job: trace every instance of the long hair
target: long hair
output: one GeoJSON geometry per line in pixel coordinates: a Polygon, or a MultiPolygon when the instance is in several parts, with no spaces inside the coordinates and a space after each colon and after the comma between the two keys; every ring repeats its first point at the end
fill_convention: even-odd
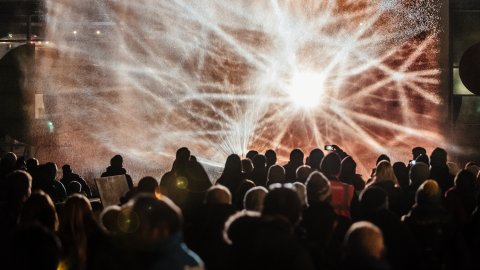
{"type": "Polygon", "coordinates": [[[375,171],[375,175],[371,184],[379,183],[384,182],[392,182],[395,184],[394,185],[398,186],[398,181],[395,175],[393,168],[389,162],[385,160],[383,160],[378,163],[375,171]]]}
{"type": "Polygon", "coordinates": [[[60,225],[59,234],[62,240],[62,243],[65,247],[65,254],[71,265],[71,269],[78,269],[82,270],[86,268],[87,254],[87,239],[89,227],[93,219],[92,209],[89,201],[84,195],[78,194],[74,194],[67,199],[64,209],[60,225]]]}

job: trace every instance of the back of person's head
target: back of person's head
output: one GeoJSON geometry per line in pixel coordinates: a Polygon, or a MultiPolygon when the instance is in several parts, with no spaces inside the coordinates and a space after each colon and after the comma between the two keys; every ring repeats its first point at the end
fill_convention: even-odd
{"type": "Polygon", "coordinates": [[[70,195],[77,193],[81,193],[82,192],[82,188],[81,184],[77,181],[71,181],[66,187],[67,194],[70,195]]]}
{"type": "Polygon", "coordinates": [[[243,209],[243,199],[245,195],[248,191],[256,186],[254,182],[250,180],[244,180],[238,188],[234,196],[236,198],[235,206],[239,209],[243,209]]]}
{"type": "Polygon", "coordinates": [[[314,148],[309,154],[308,159],[308,163],[307,163],[311,168],[315,170],[319,170],[320,168],[320,164],[323,158],[324,158],[324,154],[322,150],[318,148],[314,148]]]}
{"type": "Polygon", "coordinates": [[[307,204],[307,200],[306,187],[304,183],[299,182],[295,182],[294,181],[293,186],[295,189],[300,200],[302,206],[306,206],[307,204]]]}
{"type": "Polygon", "coordinates": [[[292,225],[296,225],[299,221],[301,216],[302,206],[299,198],[296,191],[291,184],[282,185],[280,184],[275,184],[270,186],[270,190],[268,194],[264,197],[264,203],[262,211],[262,216],[282,216],[289,220],[292,225]]]}
{"type": "Polygon", "coordinates": [[[326,176],[320,172],[316,171],[311,173],[306,182],[306,191],[308,204],[313,204],[316,202],[330,202],[331,198],[332,198],[330,182],[326,176]]]}
{"type": "Polygon", "coordinates": [[[45,163],[45,169],[49,180],[52,181],[56,179],[56,175],[58,170],[57,165],[53,162],[49,162],[45,163]]]}
{"type": "Polygon", "coordinates": [[[35,158],[31,158],[26,161],[26,166],[28,171],[31,172],[36,169],[39,165],[39,161],[35,158]]]}
{"type": "Polygon", "coordinates": [[[392,167],[390,163],[385,160],[383,160],[378,163],[375,171],[375,175],[373,183],[391,182],[395,184],[398,184],[398,182],[392,167]]]}
{"type": "MultiPolygon", "coordinates": [[[[477,163],[473,162],[469,162],[465,165],[465,169],[471,172],[473,175],[477,176],[480,171],[480,167],[477,163]]],[[[456,173],[455,173],[451,175],[456,175],[456,173]]]]}
{"type": "Polygon", "coordinates": [[[229,155],[225,163],[225,165],[223,173],[229,175],[237,175],[241,174],[242,170],[242,165],[241,160],[239,156],[235,154],[230,154],[232,155],[229,155]]]}
{"type": "Polygon", "coordinates": [[[447,153],[444,149],[437,147],[432,152],[430,156],[430,164],[432,167],[439,166],[446,166],[447,160],[447,153]]]}
{"type": "Polygon", "coordinates": [[[137,192],[142,193],[148,193],[153,194],[158,191],[159,187],[159,183],[158,182],[155,178],[150,176],[146,176],[139,180],[137,187],[137,192]]]}
{"type": "Polygon", "coordinates": [[[376,161],[377,166],[381,161],[388,161],[390,163],[391,161],[389,157],[390,156],[388,156],[385,154],[380,154],[376,161]]]}
{"type": "Polygon", "coordinates": [[[374,212],[383,209],[388,209],[388,197],[387,193],[384,189],[373,186],[366,189],[362,191],[359,197],[360,206],[361,206],[364,211],[369,212],[374,212]]]}
{"type": "Polygon", "coordinates": [[[410,180],[409,177],[409,170],[404,162],[395,162],[392,167],[395,175],[401,188],[405,190],[406,189],[408,188],[410,180]]]}
{"type": "Polygon", "coordinates": [[[429,166],[426,164],[422,162],[418,162],[410,168],[409,176],[412,184],[415,185],[419,185],[429,178],[430,172],[429,166]]]}
{"type": "Polygon", "coordinates": [[[341,162],[341,170],[340,175],[347,177],[351,177],[355,175],[356,171],[357,164],[356,163],[351,156],[346,156],[341,162]]]}
{"type": "Polygon", "coordinates": [[[378,227],[371,223],[366,221],[361,221],[355,223],[351,225],[345,236],[345,240],[344,245],[347,258],[351,257],[381,259],[383,256],[385,250],[383,236],[381,231],[378,227]]]}
{"type": "Polygon", "coordinates": [[[176,152],[176,160],[185,162],[189,160],[191,155],[190,150],[186,147],[181,147],[183,148],[179,148],[176,152]]]}
{"type": "Polygon", "coordinates": [[[338,177],[339,174],[341,169],[341,160],[338,154],[334,152],[330,152],[323,158],[320,167],[321,172],[325,174],[328,178],[334,178],[338,177]]]}
{"type": "Polygon", "coordinates": [[[117,168],[121,168],[123,165],[123,157],[120,155],[115,155],[115,156],[111,158],[110,163],[111,166],[117,168]]]}
{"type": "Polygon", "coordinates": [[[53,231],[57,231],[59,222],[55,206],[52,200],[49,195],[42,191],[39,190],[32,193],[32,194],[25,203],[22,209],[22,213],[20,217],[20,224],[24,226],[34,225],[32,224],[38,223],[47,228],[53,231]]]}
{"type": "Polygon", "coordinates": [[[17,160],[17,157],[15,153],[11,152],[7,152],[7,153],[3,155],[2,159],[0,161],[0,165],[2,169],[8,170],[12,170],[15,168],[17,160]]]}
{"type": "Polygon", "coordinates": [[[266,158],[265,156],[261,154],[257,154],[252,160],[254,168],[258,169],[263,168],[265,168],[266,164],[266,158]]]}
{"type": "Polygon", "coordinates": [[[65,205],[62,211],[60,226],[60,231],[62,234],[71,235],[71,236],[85,231],[85,223],[93,218],[93,214],[91,205],[88,199],[84,195],[80,194],[73,194],[66,200],[65,205]]]}
{"type": "Polygon", "coordinates": [[[254,211],[241,211],[231,215],[227,221],[226,220],[223,234],[225,242],[229,244],[234,245],[241,249],[250,248],[252,238],[256,236],[253,232],[257,230],[261,223],[261,218],[259,213],[254,211]]]}
{"type": "Polygon", "coordinates": [[[29,173],[20,170],[16,170],[8,174],[5,181],[6,197],[7,202],[13,204],[21,204],[26,201],[31,194],[32,178],[29,173]]]}
{"type": "Polygon", "coordinates": [[[258,151],[254,150],[249,150],[246,155],[246,159],[247,158],[253,161],[254,158],[257,154],[258,156],[258,151]]]}
{"type": "Polygon", "coordinates": [[[284,183],[285,181],[285,170],[283,166],[277,165],[272,165],[269,169],[267,179],[268,179],[267,184],[278,183],[284,183]]]}
{"type": "Polygon", "coordinates": [[[416,194],[415,200],[417,204],[422,205],[438,205],[441,203],[441,199],[442,193],[440,188],[438,184],[435,180],[427,180],[417,189],[416,194]]]}
{"type": "Polygon", "coordinates": [[[415,160],[416,160],[417,157],[421,155],[426,155],[427,153],[425,148],[419,146],[412,148],[412,159],[415,160]]]}
{"type": "Polygon", "coordinates": [[[274,150],[270,149],[265,152],[266,162],[267,164],[272,165],[276,163],[277,159],[276,152],[274,150]]]}
{"type": "Polygon", "coordinates": [[[229,189],[222,185],[214,185],[208,189],[205,195],[205,198],[204,203],[207,205],[228,204],[232,204],[232,196],[229,190],[229,189]]]}
{"type": "Polygon", "coordinates": [[[476,191],[476,179],[475,175],[470,172],[469,170],[464,169],[459,171],[455,177],[454,182],[456,188],[459,192],[464,194],[467,193],[475,193],[476,191]]]}
{"type": "Polygon", "coordinates": [[[421,154],[414,160],[417,162],[421,162],[429,165],[430,164],[430,160],[428,156],[425,154],[421,154]]]}
{"type": "Polygon", "coordinates": [[[141,236],[141,240],[154,241],[163,240],[176,233],[182,228],[182,217],[181,210],[171,201],[166,197],[162,197],[158,199],[153,196],[144,194],[134,199],[132,211],[138,218],[139,224],[137,232],[137,235],[141,236]]]}
{"type": "Polygon", "coordinates": [[[305,183],[308,177],[311,173],[312,172],[312,168],[308,165],[301,165],[303,166],[299,166],[296,171],[296,181],[301,183],[305,183]]]}
{"type": "Polygon", "coordinates": [[[121,212],[121,207],[115,205],[105,207],[100,215],[100,222],[104,229],[109,232],[115,234],[120,232],[119,223],[119,216],[121,212]]]}
{"type": "Polygon", "coordinates": [[[293,150],[292,150],[290,154],[290,160],[292,163],[299,164],[303,164],[304,156],[304,154],[302,150],[297,148],[293,150]]]}
{"type": "MultiPolygon", "coordinates": [[[[14,233],[12,243],[9,247],[9,253],[7,257],[9,267],[5,269],[31,270],[54,270],[58,269],[61,253],[61,243],[57,236],[51,231],[38,224],[34,224],[34,225],[22,227],[14,233]]],[[[5,266],[5,261],[1,263],[5,266]]]]}
{"type": "Polygon", "coordinates": [[[253,170],[253,164],[251,160],[247,158],[246,159],[242,159],[241,161],[242,167],[242,171],[245,173],[250,174],[253,170]]]}
{"type": "Polygon", "coordinates": [[[62,170],[64,175],[72,173],[72,170],[69,164],[66,164],[62,166],[62,170]]]}
{"type": "Polygon", "coordinates": [[[245,195],[243,201],[245,211],[246,210],[256,211],[260,212],[262,210],[263,204],[264,199],[268,191],[266,188],[259,186],[255,187],[254,187],[247,191],[245,195]]]}

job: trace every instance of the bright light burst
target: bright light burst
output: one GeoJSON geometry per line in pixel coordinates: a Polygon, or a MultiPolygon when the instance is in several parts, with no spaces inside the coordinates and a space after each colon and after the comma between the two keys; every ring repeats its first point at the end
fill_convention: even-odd
{"type": "Polygon", "coordinates": [[[333,143],[340,145],[357,158],[360,167],[371,166],[372,156],[382,152],[397,158],[407,159],[405,155],[416,144],[428,146],[443,141],[437,130],[438,106],[442,101],[438,92],[439,82],[437,24],[438,1],[350,0],[313,1],[185,0],[118,0],[92,1],[54,0],[48,1],[50,37],[59,53],[45,53],[40,76],[48,77],[50,83],[39,87],[55,99],[52,117],[63,124],[56,125],[60,138],[76,138],[69,145],[85,153],[112,152],[124,153],[131,160],[141,161],[152,160],[151,167],[168,166],[177,147],[187,146],[206,164],[221,165],[229,153],[243,154],[249,149],[275,149],[284,157],[295,146],[307,152],[314,148],[333,143]]]}

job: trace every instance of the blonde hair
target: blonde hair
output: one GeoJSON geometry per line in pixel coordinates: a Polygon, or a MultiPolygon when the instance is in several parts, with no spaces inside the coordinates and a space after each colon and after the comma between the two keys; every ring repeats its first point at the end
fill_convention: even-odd
{"type": "Polygon", "coordinates": [[[377,165],[373,179],[373,181],[369,184],[371,185],[376,183],[387,182],[392,182],[395,184],[394,185],[398,186],[398,181],[395,175],[393,168],[389,162],[385,160],[381,161],[377,165]]]}

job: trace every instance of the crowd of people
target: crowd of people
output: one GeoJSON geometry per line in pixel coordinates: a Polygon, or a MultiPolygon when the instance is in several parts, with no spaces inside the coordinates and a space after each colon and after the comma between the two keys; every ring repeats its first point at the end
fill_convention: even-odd
{"type": "Polygon", "coordinates": [[[480,263],[474,254],[480,254],[480,166],[472,161],[461,167],[447,160],[447,151],[438,147],[429,154],[423,147],[412,148],[412,158],[409,162],[393,161],[386,155],[379,156],[370,176],[363,177],[357,173],[355,159],[336,145],[331,151],[313,149],[306,158],[302,150],[294,149],[287,164],[278,165],[275,151],[269,150],[264,153],[249,151],[245,159],[235,154],[229,155],[219,179],[210,179],[204,168],[187,148],[179,148],[170,171],[159,180],[147,175],[135,183],[124,167],[122,155],[115,155],[102,176],[125,175],[129,190],[116,205],[92,208],[93,188],[67,164],[62,166],[61,178],[56,164],[51,162],[42,164],[34,158],[26,159],[11,153],[4,155],[0,162],[0,269],[7,269],[212,269],[473,269],[479,269],[480,263]]]}

